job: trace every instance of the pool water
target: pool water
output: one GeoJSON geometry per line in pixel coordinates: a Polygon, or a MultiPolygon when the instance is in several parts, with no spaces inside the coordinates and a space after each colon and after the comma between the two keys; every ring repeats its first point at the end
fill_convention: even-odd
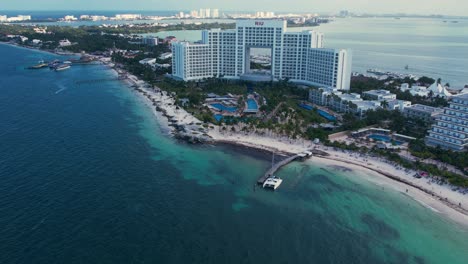
{"type": "Polygon", "coordinates": [[[298,105],[302,108],[303,108],[310,111],[311,110],[313,110],[313,107],[309,105],[303,104],[298,105]]]}
{"type": "Polygon", "coordinates": [[[219,114],[215,114],[214,116],[215,120],[219,122],[220,121],[223,119],[223,115],[219,114]]]}
{"type": "Polygon", "coordinates": [[[317,113],[321,116],[330,121],[336,121],[336,117],[332,115],[327,112],[320,109],[317,109],[317,113]]]}
{"type": "Polygon", "coordinates": [[[377,141],[388,142],[392,142],[392,141],[397,145],[401,145],[402,143],[402,142],[391,140],[393,139],[389,136],[385,135],[374,134],[372,134],[367,136],[368,138],[373,139],[377,141]]]}
{"type": "Polygon", "coordinates": [[[247,105],[249,110],[258,110],[258,106],[256,101],[253,99],[249,98],[247,101],[247,105]]]}
{"type": "Polygon", "coordinates": [[[211,106],[219,110],[223,111],[232,112],[236,112],[237,110],[237,108],[235,107],[228,107],[220,103],[215,103],[211,104],[211,106]]]}

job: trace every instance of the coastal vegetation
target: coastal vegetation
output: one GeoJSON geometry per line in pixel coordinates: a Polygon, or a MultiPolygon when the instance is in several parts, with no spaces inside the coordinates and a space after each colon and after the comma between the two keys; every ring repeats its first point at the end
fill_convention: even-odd
{"type": "MultiPolygon", "coordinates": [[[[408,161],[393,151],[385,150],[369,149],[337,142],[330,142],[327,137],[332,133],[355,130],[370,126],[377,126],[417,138],[419,140],[410,143],[409,150],[414,156],[423,159],[429,158],[452,165],[463,171],[468,167],[466,153],[453,153],[449,151],[426,147],[422,141],[428,128],[427,124],[418,119],[407,118],[398,111],[389,111],[382,109],[367,111],[363,117],[358,117],[352,114],[343,114],[340,121],[329,121],[314,111],[305,109],[299,106],[308,99],[308,89],[285,80],[277,82],[252,83],[243,81],[233,81],[211,78],[196,82],[184,82],[167,78],[165,74],[171,73],[171,68],[154,68],[138,62],[145,58],[158,58],[162,53],[170,51],[169,43],[154,46],[148,46],[135,43],[134,38],[131,34],[185,29],[189,30],[214,27],[229,28],[230,24],[184,24],[166,27],[146,25],[135,27],[118,27],[112,28],[93,26],[82,26],[77,28],[53,26],[47,28],[48,34],[36,33],[31,26],[11,25],[0,25],[0,40],[7,41],[6,35],[22,35],[30,40],[37,39],[42,41],[41,49],[52,50],[56,49],[60,40],[67,39],[75,45],[60,48],[72,52],[104,53],[113,50],[111,58],[117,67],[137,76],[152,86],[157,87],[170,93],[176,98],[175,103],[206,123],[218,124],[227,130],[251,133],[282,135],[293,139],[300,138],[311,140],[318,139],[328,145],[334,147],[378,155],[385,157],[407,168],[420,169],[446,178],[455,185],[468,186],[466,178],[428,164],[408,161]],[[259,114],[216,120],[213,114],[205,104],[205,100],[210,93],[221,95],[234,94],[239,96],[238,105],[243,105],[249,95],[257,94],[259,103],[259,114]],[[135,56],[126,56],[125,50],[136,51],[135,56]]],[[[396,94],[398,99],[440,107],[448,104],[443,98],[413,96],[407,92],[402,92],[398,89],[402,83],[430,85],[436,80],[423,76],[419,80],[390,78],[385,81],[358,75],[352,79],[351,92],[362,93],[369,90],[385,88],[396,94]]],[[[167,63],[169,60],[159,60],[158,63],[167,63]]]]}
{"type": "Polygon", "coordinates": [[[401,84],[406,83],[413,85],[420,85],[429,86],[437,81],[426,76],[420,77],[417,81],[407,77],[403,79],[394,78],[390,77],[384,80],[358,75],[360,76],[353,76],[352,79],[350,92],[362,94],[364,92],[372,90],[384,89],[389,91],[397,95],[397,99],[409,101],[413,104],[422,104],[435,107],[444,107],[448,105],[447,100],[441,97],[429,96],[428,98],[419,96],[415,96],[411,95],[409,91],[401,91],[400,88],[401,84]]]}

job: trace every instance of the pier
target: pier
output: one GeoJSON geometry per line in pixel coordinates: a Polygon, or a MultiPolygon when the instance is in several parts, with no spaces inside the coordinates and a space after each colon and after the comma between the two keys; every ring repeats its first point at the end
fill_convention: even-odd
{"type": "Polygon", "coordinates": [[[257,180],[257,184],[262,185],[268,178],[272,176],[282,167],[294,161],[299,159],[301,160],[312,156],[312,152],[306,151],[308,152],[301,153],[294,155],[282,160],[279,162],[273,165],[266,173],[257,180]]]}

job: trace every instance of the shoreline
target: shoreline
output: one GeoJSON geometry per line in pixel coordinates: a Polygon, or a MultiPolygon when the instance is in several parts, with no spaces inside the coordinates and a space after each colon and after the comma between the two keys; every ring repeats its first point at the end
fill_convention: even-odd
{"type": "Polygon", "coordinates": [[[401,178],[369,167],[363,167],[359,164],[352,162],[317,156],[314,156],[310,162],[315,162],[320,161],[321,164],[344,167],[352,170],[356,172],[361,172],[358,177],[384,189],[386,187],[395,191],[414,201],[436,213],[465,227],[468,227],[468,212],[465,208],[460,208],[445,200],[436,194],[430,195],[431,192],[417,185],[408,182],[401,178]]]}
{"type": "MultiPolygon", "coordinates": [[[[436,208],[436,212],[457,222],[468,226],[468,196],[456,197],[452,194],[459,194],[452,191],[446,186],[441,186],[434,184],[432,190],[413,178],[403,178],[398,175],[402,173],[395,173],[395,166],[391,165],[384,170],[379,167],[389,165],[382,161],[371,160],[374,162],[365,164],[355,158],[350,159],[350,155],[359,155],[355,153],[347,154],[341,151],[333,151],[326,147],[304,140],[294,140],[284,137],[279,138],[262,136],[254,134],[246,134],[221,131],[221,127],[212,124],[209,128],[203,127],[203,123],[182,108],[174,107],[174,99],[168,94],[158,88],[154,90],[149,87],[147,83],[135,76],[125,71],[100,62],[118,75],[127,74],[129,78],[121,80],[125,86],[132,90],[152,112],[160,125],[163,132],[170,136],[192,143],[207,143],[215,145],[228,145],[266,152],[274,152],[281,155],[289,155],[313,149],[317,149],[329,154],[329,156],[322,156],[314,155],[312,159],[319,159],[323,161],[332,162],[332,165],[337,165],[345,167],[354,167],[358,170],[366,170],[376,174],[379,180],[362,175],[378,185],[383,184],[384,180],[390,181],[385,184],[398,191],[398,185],[402,185],[415,191],[404,194],[424,206],[432,209],[436,208]],[[461,202],[461,206],[455,201],[458,197],[461,202]],[[416,192],[420,192],[420,197],[415,197],[416,192]],[[437,191],[433,189],[438,186],[437,191]]],[[[38,49],[6,42],[0,42],[0,44],[61,56],[67,55],[50,51],[38,49]]],[[[417,173],[412,171],[406,175],[417,173]]]]}
{"type": "MultiPolygon", "coordinates": [[[[468,226],[468,196],[450,190],[449,186],[422,182],[429,179],[417,179],[411,176],[417,171],[404,170],[386,161],[370,157],[358,157],[359,154],[333,150],[329,148],[304,140],[294,140],[283,137],[279,138],[273,138],[251,134],[244,134],[237,132],[231,132],[221,131],[221,127],[209,124],[209,128],[203,128],[202,122],[181,108],[177,110],[174,104],[174,99],[164,91],[148,88],[146,83],[133,76],[123,82],[139,96],[143,99],[146,106],[150,108],[162,127],[177,138],[183,139],[192,143],[209,143],[215,145],[228,145],[257,150],[264,152],[273,152],[284,155],[289,155],[313,149],[319,150],[329,154],[329,156],[315,155],[311,158],[333,165],[337,165],[349,168],[353,168],[357,171],[370,172],[376,177],[369,177],[365,175],[359,176],[378,185],[384,184],[393,190],[401,192],[409,198],[445,217],[465,226],[468,226]],[[203,139],[198,141],[192,138],[200,136],[200,132],[194,135],[189,134],[202,128],[205,129],[203,139]],[[189,126],[188,132],[183,130],[182,136],[178,136],[180,127],[189,126]],[[194,122],[198,124],[194,126],[194,122]]],[[[118,74],[117,70],[111,68],[118,74]]]]}

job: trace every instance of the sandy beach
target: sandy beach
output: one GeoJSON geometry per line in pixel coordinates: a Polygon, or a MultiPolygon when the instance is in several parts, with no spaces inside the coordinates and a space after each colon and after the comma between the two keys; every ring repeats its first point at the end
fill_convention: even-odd
{"type": "Polygon", "coordinates": [[[337,150],[302,139],[292,139],[275,135],[260,135],[253,133],[233,132],[229,130],[223,130],[220,126],[210,125],[209,128],[203,127],[202,122],[183,109],[176,106],[174,98],[169,94],[158,89],[153,89],[133,75],[127,75],[130,77],[125,82],[130,87],[134,87],[135,93],[139,95],[145,105],[151,109],[163,129],[172,134],[178,134],[182,133],[188,137],[201,137],[203,142],[223,143],[236,145],[284,154],[285,155],[298,153],[313,149],[321,150],[329,154],[329,156],[314,156],[312,159],[326,165],[340,166],[360,171],[359,175],[381,187],[396,190],[436,212],[460,224],[468,226],[468,196],[452,190],[450,185],[440,185],[427,178],[417,178],[413,177],[418,171],[406,170],[384,159],[372,157],[346,151],[337,150]],[[182,127],[182,131],[176,129],[182,127]]]}

